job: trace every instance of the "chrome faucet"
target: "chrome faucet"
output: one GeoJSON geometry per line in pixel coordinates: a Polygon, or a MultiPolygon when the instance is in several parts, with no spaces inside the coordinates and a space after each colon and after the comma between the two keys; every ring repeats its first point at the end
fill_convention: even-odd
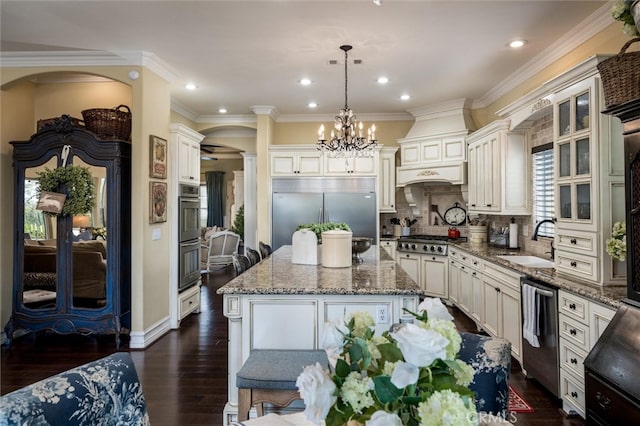
{"type": "MultiPolygon", "coordinates": [[[[554,219],[546,219],[541,221],[535,226],[534,232],[531,238],[532,240],[537,241],[538,237],[539,229],[543,223],[551,223],[555,225],[556,220],[554,219]]],[[[552,239],[551,244],[551,249],[550,254],[551,260],[554,260],[555,255],[555,251],[554,242],[552,239]]]]}

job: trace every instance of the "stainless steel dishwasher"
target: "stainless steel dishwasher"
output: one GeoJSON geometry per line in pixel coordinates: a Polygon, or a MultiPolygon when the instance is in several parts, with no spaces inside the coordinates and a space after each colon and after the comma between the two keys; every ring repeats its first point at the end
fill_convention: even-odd
{"type": "Polygon", "coordinates": [[[522,341],[523,349],[523,368],[526,373],[526,377],[535,379],[551,392],[555,397],[560,398],[559,359],[558,302],[558,293],[556,288],[528,276],[521,278],[522,290],[522,303],[523,325],[525,317],[525,308],[524,285],[535,287],[535,295],[536,305],[535,314],[537,319],[535,333],[538,340],[539,347],[534,347],[524,337],[522,341]]]}

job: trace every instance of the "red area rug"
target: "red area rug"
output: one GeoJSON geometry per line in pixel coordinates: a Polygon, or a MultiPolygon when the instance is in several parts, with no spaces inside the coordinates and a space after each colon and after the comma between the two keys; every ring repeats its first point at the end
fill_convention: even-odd
{"type": "Polygon", "coordinates": [[[509,386],[509,411],[516,413],[530,413],[535,410],[523,399],[521,395],[516,392],[510,384],[509,386]]]}

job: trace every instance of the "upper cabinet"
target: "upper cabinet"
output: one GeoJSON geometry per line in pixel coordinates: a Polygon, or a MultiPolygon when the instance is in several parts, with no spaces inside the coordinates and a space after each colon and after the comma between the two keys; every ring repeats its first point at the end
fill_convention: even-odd
{"type": "Polygon", "coordinates": [[[325,158],[324,163],[324,176],[343,176],[347,175],[362,176],[375,176],[378,169],[378,160],[377,155],[369,157],[358,157],[346,159],[344,158],[325,158]]]}
{"type": "Polygon", "coordinates": [[[596,74],[585,78],[556,93],[553,98],[554,120],[554,147],[556,191],[556,268],[558,272],[600,284],[624,283],[625,277],[624,264],[612,259],[605,251],[606,240],[610,236],[613,223],[625,219],[624,180],[624,164],[622,134],[622,125],[617,118],[600,113],[604,108],[600,79],[596,74]]]}
{"type": "Polygon", "coordinates": [[[302,150],[300,147],[285,147],[285,149],[270,147],[271,176],[321,176],[323,173],[323,160],[322,153],[316,150],[314,145],[313,149],[302,150]]]}
{"type": "Polygon", "coordinates": [[[525,132],[509,131],[509,120],[498,120],[473,133],[467,137],[468,149],[469,198],[468,209],[469,213],[475,213],[503,215],[526,215],[531,214],[530,208],[529,169],[527,163],[527,138],[525,132]]]}
{"type": "Polygon", "coordinates": [[[398,148],[383,148],[380,153],[380,164],[378,184],[379,186],[378,192],[379,206],[379,213],[396,213],[396,203],[395,192],[396,188],[395,169],[395,156],[398,148]]]}
{"type": "Polygon", "coordinates": [[[178,181],[185,184],[200,185],[200,143],[205,136],[181,124],[172,124],[170,128],[172,143],[177,144],[178,160],[177,158],[178,168],[178,181]]]}

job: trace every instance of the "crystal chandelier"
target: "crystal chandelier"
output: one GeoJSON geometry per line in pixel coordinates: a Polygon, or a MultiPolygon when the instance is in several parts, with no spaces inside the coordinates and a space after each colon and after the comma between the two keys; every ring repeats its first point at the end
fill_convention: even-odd
{"type": "Polygon", "coordinates": [[[371,157],[379,146],[377,142],[375,134],[376,128],[374,123],[368,130],[366,136],[363,136],[363,124],[361,121],[356,125],[357,119],[348,105],[348,96],[347,87],[348,81],[347,74],[348,52],[353,47],[349,45],[343,45],[339,48],[344,51],[345,59],[345,105],[335,117],[334,130],[331,131],[329,140],[325,140],[325,126],[321,125],[318,132],[318,139],[317,148],[324,153],[333,158],[371,157]]]}

